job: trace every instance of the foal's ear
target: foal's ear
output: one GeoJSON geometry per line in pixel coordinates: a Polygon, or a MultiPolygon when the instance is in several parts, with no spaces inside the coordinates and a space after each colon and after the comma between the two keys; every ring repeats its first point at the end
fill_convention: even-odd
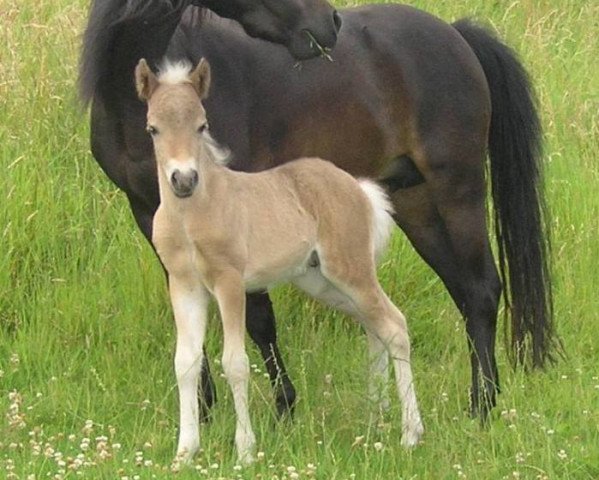
{"type": "Polygon", "coordinates": [[[203,57],[193,71],[190,76],[190,80],[193,86],[196,90],[201,99],[207,98],[211,80],[211,72],[209,62],[203,57]]]}
{"type": "Polygon", "coordinates": [[[156,76],[149,67],[145,59],[142,58],[137,65],[135,71],[135,80],[137,92],[140,99],[147,102],[154,92],[158,85],[158,81],[156,76]]]}

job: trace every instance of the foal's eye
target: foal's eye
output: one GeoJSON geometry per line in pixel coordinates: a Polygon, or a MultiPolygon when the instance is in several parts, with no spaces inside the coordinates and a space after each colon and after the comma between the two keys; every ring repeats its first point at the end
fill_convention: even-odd
{"type": "Polygon", "coordinates": [[[157,134],[158,132],[159,131],[155,127],[151,125],[147,125],[146,130],[149,134],[153,136],[157,134]]]}
{"type": "Polygon", "coordinates": [[[198,128],[197,130],[198,134],[201,134],[208,130],[208,123],[205,123],[199,127],[198,128]]]}

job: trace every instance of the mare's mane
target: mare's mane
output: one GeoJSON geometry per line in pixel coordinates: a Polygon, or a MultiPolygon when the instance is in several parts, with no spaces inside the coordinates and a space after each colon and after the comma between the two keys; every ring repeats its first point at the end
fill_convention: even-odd
{"type": "Polygon", "coordinates": [[[79,90],[81,101],[86,105],[90,102],[96,93],[99,86],[105,78],[111,56],[115,55],[113,44],[114,38],[118,35],[122,28],[126,27],[128,22],[142,20],[146,22],[159,21],[164,21],[165,15],[181,15],[184,9],[191,4],[193,0],[94,0],[90,11],[88,24],[83,36],[83,45],[79,68],[79,90]]]}

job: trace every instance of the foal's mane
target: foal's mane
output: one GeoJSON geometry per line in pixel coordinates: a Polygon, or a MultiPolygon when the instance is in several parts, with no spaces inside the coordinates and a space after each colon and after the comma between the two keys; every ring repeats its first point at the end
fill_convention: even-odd
{"type": "Polygon", "coordinates": [[[127,28],[127,23],[133,21],[141,21],[150,22],[163,20],[165,15],[181,15],[184,9],[191,4],[193,0],[93,0],[89,15],[87,27],[83,35],[83,44],[80,60],[78,85],[81,100],[85,106],[92,100],[102,82],[106,80],[106,76],[109,70],[111,57],[119,54],[114,51],[114,40],[122,28],[127,28]]]}

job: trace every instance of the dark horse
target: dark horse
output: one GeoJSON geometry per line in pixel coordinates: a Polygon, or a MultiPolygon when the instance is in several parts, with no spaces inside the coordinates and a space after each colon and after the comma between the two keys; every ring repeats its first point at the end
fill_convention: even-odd
{"type": "MultiPolygon", "coordinates": [[[[472,381],[472,413],[484,417],[494,403],[499,384],[495,356],[496,322],[502,287],[491,250],[485,215],[485,159],[488,152],[500,271],[511,318],[512,346],[517,360],[524,361],[528,351],[534,366],[540,367],[552,358],[552,307],[541,177],[541,131],[528,76],[513,52],[487,31],[465,20],[449,25],[422,11],[399,5],[368,6],[339,12],[343,23],[331,61],[312,59],[293,69],[295,60],[283,48],[248,37],[236,24],[194,8],[165,13],[148,7],[139,15],[127,17],[123,0],[108,0],[101,9],[115,11],[121,23],[103,26],[93,15],[86,34],[81,76],[85,101],[92,101],[92,152],[103,169],[126,194],[143,235],[150,239],[153,218],[159,199],[151,139],[145,132],[145,106],[137,99],[131,75],[138,59],[145,56],[156,67],[164,55],[196,62],[206,56],[213,68],[213,89],[205,104],[213,137],[233,150],[233,169],[262,170],[301,156],[319,156],[332,161],[352,174],[377,178],[388,186],[396,208],[396,221],[423,258],[441,278],[465,319],[471,355],[472,381]],[[94,45],[101,30],[101,47],[94,45]]],[[[280,413],[293,405],[295,394],[277,348],[273,309],[267,294],[248,295],[247,329],[266,361],[280,413]]],[[[205,391],[210,391],[205,374],[205,391]]]]}

